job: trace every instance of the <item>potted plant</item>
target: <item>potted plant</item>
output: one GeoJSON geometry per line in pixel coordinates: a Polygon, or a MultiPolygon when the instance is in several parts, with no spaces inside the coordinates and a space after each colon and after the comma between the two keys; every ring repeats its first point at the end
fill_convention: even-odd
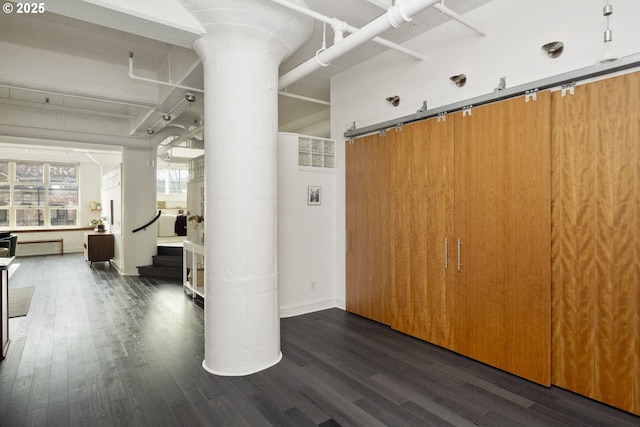
{"type": "Polygon", "coordinates": [[[96,232],[105,232],[105,224],[107,221],[107,217],[99,217],[101,218],[92,219],[90,223],[90,225],[94,226],[96,232]]]}

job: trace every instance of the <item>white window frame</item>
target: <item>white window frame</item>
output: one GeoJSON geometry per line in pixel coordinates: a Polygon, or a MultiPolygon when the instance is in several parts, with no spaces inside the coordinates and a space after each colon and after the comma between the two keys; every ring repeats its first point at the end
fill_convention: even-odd
{"type": "Polygon", "coordinates": [[[9,181],[0,183],[0,185],[10,185],[10,201],[8,206],[0,206],[0,209],[9,211],[9,226],[2,226],[1,229],[52,229],[74,227],[78,226],[80,219],[80,165],[77,163],[53,162],[47,162],[28,160],[3,160],[2,163],[8,163],[9,181]],[[15,204],[15,185],[40,185],[44,187],[45,199],[44,205],[40,206],[24,206],[15,204]],[[53,185],[58,185],[66,187],[76,187],[78,194],[77,206],[50,206],[49,201],[49,188],[53,185]],[[31,163],[43,165],[43,178],[42,182],[38,182],[16,181],[16,163],[31,163]],[[76,183],[51,183],[50,178],[50,165],[61,165],[74,166],[76,169],[76,183]],[[42,225],[18,226],[16,222],[17,220],[17,211],[23,209],[38,209],[43,211],[44,220],[42,225]],[[53,210],[62,210],[75,211],[76,215],[76,219],[75,224],[55,225],[51,225],[51,214],[53,210]]]}

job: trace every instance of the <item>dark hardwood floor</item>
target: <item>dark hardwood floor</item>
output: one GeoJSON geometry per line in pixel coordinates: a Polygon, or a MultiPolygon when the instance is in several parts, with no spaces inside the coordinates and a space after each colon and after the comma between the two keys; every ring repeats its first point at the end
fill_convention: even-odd
{"type": "Polygon", "coordinates": [[[0,425],[4,427],[29,425],[74,426],[368,426],[640,426],[640,418],[554,387],[548,389],[391,330],[375,322],[335,309],[281,320],[283,361],[268,370],[245,377],[216,377],[202,370],[203,348],[203,311],[184,294],[180,284],[118,275],[100,262],[89,268],[80,253],[67,255],[17,258],[18,268],[11,278],[10,287],[36,287],[28,316],[9,320],[11,342],[7,359],[0,363],[0,425]]]}

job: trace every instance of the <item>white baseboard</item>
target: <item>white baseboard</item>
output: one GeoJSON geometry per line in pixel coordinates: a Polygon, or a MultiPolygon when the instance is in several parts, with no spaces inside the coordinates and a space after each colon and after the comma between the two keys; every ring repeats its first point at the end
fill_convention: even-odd
{"type": "Polygon", "coordinates": [[[334,299],[328,299],[326,300],[317,301],[291,306],[283,307],[281,306],[279,310],[281,318],[286,318],[310,313],[327,309],[334,308],[338,307],[337,303],[338,301],[334,299]]]}

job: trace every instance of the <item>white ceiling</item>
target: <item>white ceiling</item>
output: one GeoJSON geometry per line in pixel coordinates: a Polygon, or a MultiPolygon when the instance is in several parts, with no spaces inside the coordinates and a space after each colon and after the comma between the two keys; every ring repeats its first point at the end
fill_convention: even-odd
{"type": "MultiPolygon", "coordinates": [[[[123,32],[123,21],[96,18],[96,7],[80,0],[55,0],[45,13],[28,15],[0,14],[0,46],[26,56],[31,55],[36,68],[39,53],[47,52],[47,56],[60,59],[59,65],[66,76],[81,65],[96,79],[92,80],[86,77],[29,82],[23,73],[2,65],[6,58],[0,58],[0,106],[14,106],[26,115],[33,110],[41,115],[43,109],[56,112],[64,112],[66,120],[65,132],[72,130],[70,115],[92,114],[106,121],[126,121],[127,126],[113,127],[114,137],[147,137],[145,130],[150,127],[158,130],[169,124],[190,128],[202,123],[203,97],[198,93],[196,103],[183,102],[185,90],[170,90],[127,79],[129,52],[134,52],[135,74],[164,77],[171,75],[173,82],[202,89],[202,68],[192,50],[157,39],[157,32],[140,25],[123,32]],[[102,25],[51,12],[52,9],[72,16],[92,16],[91,21],[100,21],[102,25]],[[162,120],[161,114],[172,110],[172,121],[168,123],[162,120]]],[[[388,49],[371,41],[364,45],[288,87],[288,92],[329,102],[330,77],[388,49]]],[[[337,18],[360,28],[382,14],[391,1],[379,0],[305,0],[310,9],[324,15],[337,18]]],[[[279,123],[281,130],[294,131],[296,127],[328,116],[328,106],[279,96],[279,123]]],[[[402,43],[451,19],[433,9],[428,9],[402,27],[380,35],[390,41],[402,43]]],[[[322,44],[323,23],[317,21],[310,40],[282,63],[280,69],[281,76],[313,56],[322,44]]],[[[446,0],[446,7],[462,15],[491,0],[446,0]]],[[[334,37],[331,29],[327,27],[328,45],[334,37]]],[[[43,69],[41,73],[56,74],[43,69]]]]}

